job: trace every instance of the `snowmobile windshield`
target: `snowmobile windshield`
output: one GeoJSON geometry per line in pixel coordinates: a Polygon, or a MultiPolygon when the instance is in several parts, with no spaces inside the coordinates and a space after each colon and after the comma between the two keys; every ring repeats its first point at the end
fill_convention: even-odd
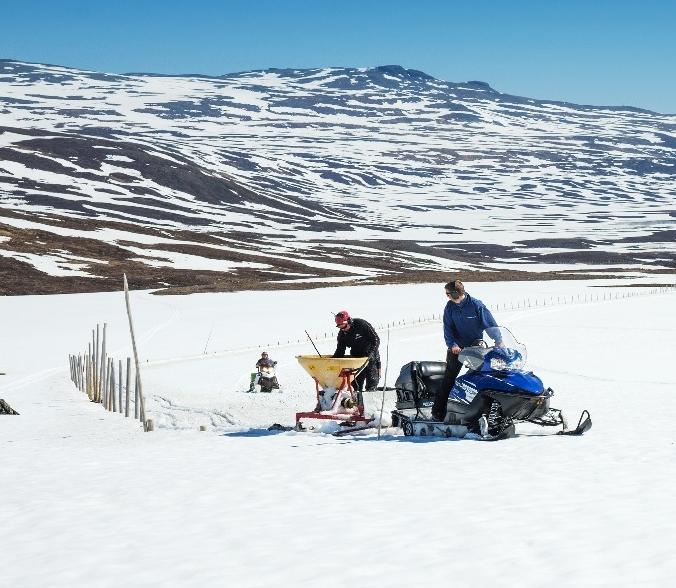
{"type": "Polygon", "coordinates": [[[521,344],[507,328],[503,327],[491,327],[485,330],[485,335],[482,344],[486,345],[489,352],[484,355],[484,361],[487,363],[486,368],[493,370],[504,371],[519,371],[525,368],[527,357],[527,353],[525,345],[521,344]]]}

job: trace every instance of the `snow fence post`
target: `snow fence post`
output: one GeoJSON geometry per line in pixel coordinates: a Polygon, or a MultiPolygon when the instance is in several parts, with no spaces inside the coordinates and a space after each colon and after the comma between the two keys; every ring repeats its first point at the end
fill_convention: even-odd
{"type": "Polygon", "coordinates": [[[96,389],[96,379],[97,369],[96,356],[97,352],[95,331],[93,328],[92,333],[92,338],[91,361],[90,369],[91,371],[90,377],[91,391],[91,400],[95,403],[97,398],[96,389]]]}
{"type": "Polygon", "coordinates": [[[88,344],[88,348],[87,352],[85,356],[84,369],[84,377],[85,391],[90,399],[91,401],[89,386],[89,362],[91,351],[91,344],[88,344]]]}
{"type": "Polygon", "coordinates": [[[381,435],[382,418],[384,407],[386,385],[389,361],[389,350],[390,330],[388,325],[387,333],[386,356],[386,361],[383,385],[382,397],[381,401],[380,414],[378,426],[378,440],[380,439],[381,435]]]}
{"type": "Polygon", "coordinates": [[[105,375],[103,381],[103,404],[105,409],[109,411],[109,400],[110,374],[109,369],[110,365],[110,361],[106,358],[105,375]]]}
{"type": "Polygon", "coordinates": [[[123,275],[123,281],[126,307],[128,318],[133,351],[136,369],[136,374],[138,398],[140,402],[140,417],[144,424],[144,429],[146,432],[153,431],[154,427],[152,421],[145,423],[145,410],[139,361],[137,348],[134,334],[133,321],[130,306],[128,284],[125,272],[123,275]]]}
{"type": "Polygon", "coordinates": [[[139,391],[138,387],[139,385],[138,374],[136,371],[135,376],[135,383],[134,392],[135,398],[134,403],[135,401],[134,412],[134,417],[137,421],[139,418],[139,391]]]}
{"type": "Polygon", "coordinates": [[[110,371],[111,373],[110,378],[111,386],[110,390],[111,394],[111,408],[112,412],[117,412],[116,384],[115,367],[114,359],[111,358],[110,363],[110,371]]]}
{"type": "Polygon", "coordinates": [[[109,386],[107,391],[108,395],[108,401],[109,411],[113,411],[115,407],[114,405],[115,395],[114,365],[114,361],[113,358],[108,358],[108,376],[109,386]]]}
{"type": "Polygon", "coordinates": [[[118,360],[118,408],[120,413],[124,412],[123,411],[123,395],[122,391],[123,387],[122,364],[122,360],[118,360]]]}
{"type": "Polygon", "coordinates": [[[94,372],[93,377],[94,393],[94,397],[95,401],[99,402],[100,400],[98,380],[100,372],[100,327],[97,322],[96,331],[94,346],[94,372]]]}
{"type": "Polygon", "coordinates": [[[101,366],[102,375],[100,379],[101,393],[101,402],[106,410],[107,409],[108,397],[107,393],[108,379],[109,376],[108,371],[108,360],[101,366]]]}
{"type": "Polygon", "coordinates": [[[102,337],[101,344],[100,367],[101,371],[99,383],[100,395],[101,397],[106,391],[107,379],[108,373],[107,375],[108,364],[106,354],[106,341],[107,323],[104,323],[103,328],[103,333],[102,337]]]}
{"type": "Polygon", "coordinates": [[[90,401],[93,401],[92,367],[93,362],[92,349],[90,344],[89,353],[87,358],[86,371],[86,376],[87,394],[90,401]]]}
{"type": "Polygon", "coordinates": [[[131,358],[127,356],[126,373],[126,388],[125,411],[125,417],[129,417],[130,399],[130,389],[131,367],[131,358]]]}

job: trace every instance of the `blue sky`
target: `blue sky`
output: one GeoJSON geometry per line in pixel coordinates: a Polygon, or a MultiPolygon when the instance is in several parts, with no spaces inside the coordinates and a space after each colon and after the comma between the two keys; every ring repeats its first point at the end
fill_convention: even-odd
{"type": "Polygon", "coordinates": [[[514,0],[415,1],[251,0],[0,0],[0,57],[114,72],[191,73],[218,74],[273,67],[373,66],[391,64],[422,70],[441,79],[452,81],[482,80],[500,91],[529,97],[564,100],[586,104],[630,105],[676,114],[676,0],[548,0],[536,1],[514,0]]]}

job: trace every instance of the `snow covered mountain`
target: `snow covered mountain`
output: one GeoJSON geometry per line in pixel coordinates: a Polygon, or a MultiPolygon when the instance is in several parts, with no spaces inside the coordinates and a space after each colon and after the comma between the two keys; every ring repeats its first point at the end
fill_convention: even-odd
{"type": "Polygon", "coordinates": [[[257,71],[213,77],[200,76],[114,75],[0,59],[0,294],[110,290],[119,288],[121,272],[126,271],[134,288],[170,287],[172,292],[295,287],[327,283],[443,280],[454,270],[477,279],[600,273],[604,275],[676,270],[675,234],[676,117],[627,107],[591,107],[505,95],[480,82],[450,83],[399,66],[257,71]]]}

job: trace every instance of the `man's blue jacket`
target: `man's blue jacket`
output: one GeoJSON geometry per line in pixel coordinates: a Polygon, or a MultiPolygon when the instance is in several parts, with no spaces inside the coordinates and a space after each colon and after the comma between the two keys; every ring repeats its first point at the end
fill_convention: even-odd
{"type": "Polygon", "coordinates": [[[443,318],[444,334],[446,344],[449,349],[455,345],[462,348],[472,345],[476,340],[481,339],[486,328],[498,326],[496,321],[486,306],[480,300],[472,298],[467,292],[463,301],[457,304],[449,300],[446,305],[443,318]]]}

